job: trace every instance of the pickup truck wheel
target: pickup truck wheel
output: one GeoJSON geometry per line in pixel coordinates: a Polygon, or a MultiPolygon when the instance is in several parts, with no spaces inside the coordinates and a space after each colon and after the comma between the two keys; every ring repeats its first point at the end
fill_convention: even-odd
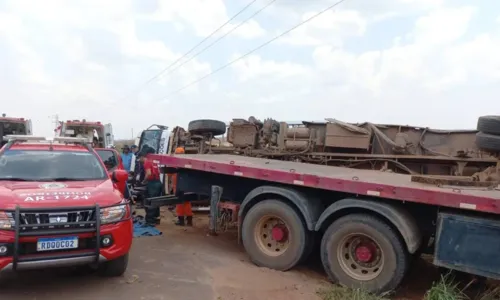
{"type": "Polygon", "coordinates": [[[125,272],[128,266],[129,255],[127,254],[123,256],[113,260],[105,262],[100,265],[98,270],[100,275],[107,277],[117,277],[122,276],[125,272]]]}
{"type": "Polygon", "coordinates": [[[479,149],[487,151],[496,152],[500,152],[500,136],[484,133],[479,131],[476,135],[476,145],[479,149]]]}
{"type": "Polygon", "coordinates": [[[401,282],[409,267],[409,255],[405,245],[401,240],[399,236],[389,225],[375,217],[363,214],[355,214],[343,217],[332,223],[324,234],[321,245],[321,259],[326,272],[332,281],[353,288],[361,288],[369,292],[378,294],[394,290],[401,282]]]}
{"type": "Polygon", "coordinates": [[[288,270],[295,266],[304,256],[306,250],[307,232],[303,221],[296,211],[288,205],[278,200],[265,200],[253,206],[244,218],[242,228],[242,238],[244,246],[252,261],[256,265],[282,271],[288,270]]]}
{"type": "Polygon", "coordinates": [[[226,132],[226,125],[224,122],[216,120],[203,119],[201,120],[194,120],[188,123],[188,132],[198,135],[203,135],[210,134],[214,136],[221,135],[226,132]]]}
{"type": "Polygon", "coordinates": [[[491,134],[500,135],[500,116],[482,116],[478,118],[477,126],[477,130],[484,133],[491,134]]]}

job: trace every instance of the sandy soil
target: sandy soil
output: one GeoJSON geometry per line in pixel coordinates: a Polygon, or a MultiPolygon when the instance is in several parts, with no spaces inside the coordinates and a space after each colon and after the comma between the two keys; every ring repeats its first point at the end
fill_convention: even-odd
{"type": "MultiPolygon", "coordinates": [[[[163,236],[136,238],[134,242],[129,269],[123,278],[105,279],[93,274],[71,270],[52,270],[3,275],[0,279],[0,300],[12,300],[93,299],[97,300],[112,299],[156,300],[179,299],[192,300],[209,299],[225,300],[238,299],[308,300],[319,299],[316,292],[319,288],[328,284],[317,258],[312,257],[311,261],[288,272],[281,272],[257,267],[250,262],[241,246],[237,242],[236,234],[229,232],[213,237],[207,235],[206,227],[207,214],[201,214],[195,219],[195,228],[180,228],[173,225],[171,213],[165,211],[163,221],[159,228],[163,232],[163,236]]],[[[416,266],[394,299],[422,299],[423,293],[440,274],[428,263],[422,262],[416,266]]]]}

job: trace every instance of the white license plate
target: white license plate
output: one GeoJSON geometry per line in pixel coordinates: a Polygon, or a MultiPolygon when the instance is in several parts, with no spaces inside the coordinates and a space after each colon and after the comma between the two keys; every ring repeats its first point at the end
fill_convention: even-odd
{"type": "Polygon", "coordinates": [[[44,238],[38,239],[37,244],[37,251],[48,251],[57,250],[70,249],[74,249],[78,248],[78,238],[76,237],[66,237],[62,238],[44,238]]]}

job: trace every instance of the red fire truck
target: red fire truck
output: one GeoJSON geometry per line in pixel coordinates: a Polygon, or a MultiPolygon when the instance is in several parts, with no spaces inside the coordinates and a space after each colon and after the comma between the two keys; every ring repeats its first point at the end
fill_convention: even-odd
{"type": "Polygon", "coordinates": [[[1,143],[0,147],[7,142],[3,140],[4,136],[11,135],[32,135],[32,123],[30,119],[20,118],[9,117],[8,118],[6,114],[2,114],[0,118],[0,143],[1,143]]]}
{"type": "Polygon", "coordinates": [[[82,137],[87,139],[91,142],[95,142],[95,146],[99,148],[108,148],[114,144],[114,139],[113,132],[111,124],[103,124],[100,122],[92,122],[84,119],[82,120],[69,120],[64,122],[60,122],[58,127],[54,130],[57,136],[62,137],[82,137]]]}

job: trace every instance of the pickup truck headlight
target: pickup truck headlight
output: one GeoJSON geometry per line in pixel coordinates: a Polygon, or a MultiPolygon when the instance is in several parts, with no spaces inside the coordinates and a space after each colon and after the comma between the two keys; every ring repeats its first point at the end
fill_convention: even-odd
{"type": "Polygon", "coordinates": [[[100,213],[101,223],[104,224],[110,223],[117,222],[123,219],[127,214],[128,209],[128,205],[124,204],[125,205],[121,205],[110,207],[100,209],[100,213]]]}
{"type": "Polygon", "coordinates": [[[0,229],[10,229],[14,227],[15,223],[12,213],[5,212],[1,212],[0,210],[0,229]]]}

